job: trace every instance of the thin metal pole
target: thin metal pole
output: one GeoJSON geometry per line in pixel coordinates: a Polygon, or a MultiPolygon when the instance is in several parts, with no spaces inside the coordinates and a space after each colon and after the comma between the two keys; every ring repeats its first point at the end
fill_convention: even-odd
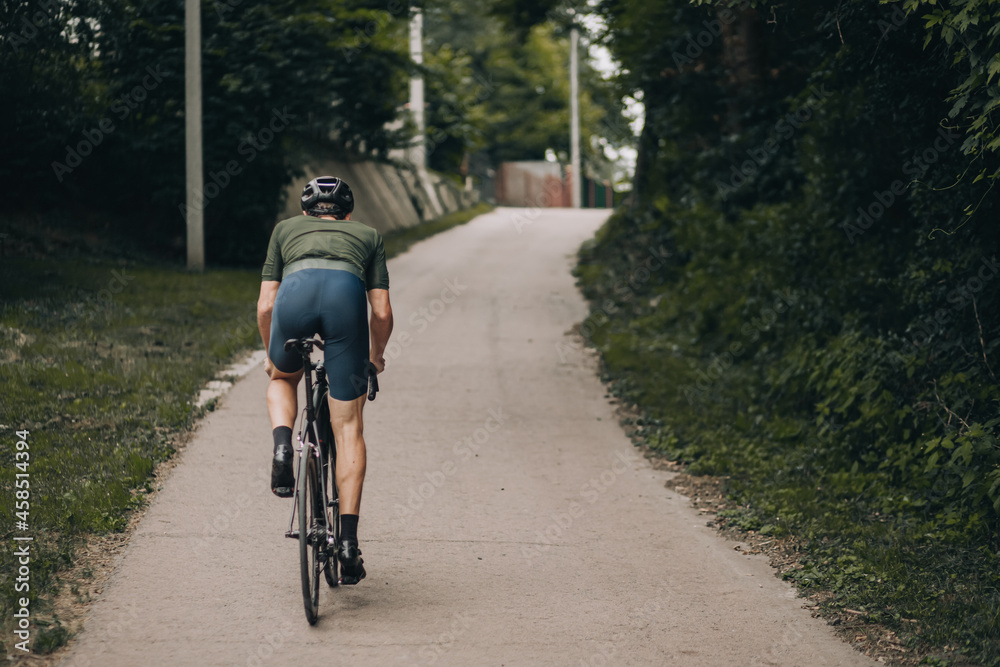
{"type": "Polygon", "coordinates": [[[583,181],[581,170],[580,138],[578,51],[579,33],[575,26],[571,32],[570,74],[571,80],[571,98],[570,102],[571,120],[571,200],[573,208],[581,208],[581,192],[583,181]]]}
{"type": "MultiPolygon", "coordinates": [[[[416,127],[416,134],[414,138],[411,153],[411,162],[421,170],[426,168],[424,81],[422,75],[418,73],[410,78],[410,107],[416,127]]],[[[422,32],[422,10],[416,8],[410,21],[409,42],[411,59],[417,65],[422,65],[423,61],[422,32]]]]}
{"type": "Polygon", "coordinates": [[[201,40],[201,0],[185,0],[185,132],[186,154],[186,190],[187,266],[189,270],[201,272],[205,269],[204,248],[204,224],[202,130],[201,40]]]}

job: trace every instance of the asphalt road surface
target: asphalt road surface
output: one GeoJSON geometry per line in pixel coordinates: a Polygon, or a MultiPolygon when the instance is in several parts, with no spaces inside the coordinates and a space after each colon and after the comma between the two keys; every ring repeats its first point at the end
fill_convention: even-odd
{"type": "Polygon", "coordinates": [[[823,621],[813,619],[789,586],[777,580],[762,557],[745,558],[709,528],[682,496],[663,487],[668,474],[652,469],[625,437],[595,373],[595,360],[568,332],[587,312],[570,274],[577,248],[607,217],[604,211],[501,209],[419,244],[389,264],[396,325],[378,398],[365,412],[369,459],[359,535],[369,577],[360,586],[321,590],[319,624],[310,628],[302,610],[297,544],[285,538],[292,501],[275,498],[267,487],[272,443],[264,398],[266,378],[260,366],[236,384],[199,428],[135,533],[65,660],[66,665],[795,665],[874,665],[837,638],[823,621]]]}

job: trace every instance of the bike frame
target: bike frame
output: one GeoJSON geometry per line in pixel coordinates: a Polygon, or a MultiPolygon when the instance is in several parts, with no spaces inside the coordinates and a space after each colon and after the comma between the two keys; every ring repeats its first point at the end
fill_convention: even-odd
{"type": "MultiPolygon", "coordinates": [[[[298,462],[293,505],[288,530],[284,535],[299,541],[303,589],[307,620],[314,625],[318,617],[318,579],[320,571],[331,587],[339,586],[340,580],[336,575],[341,547],[339,540],[339,496],[336,485],[336,447],[331,424],[320,425],[317,421],[322,415],[328,415],[329,410],[323,410],[324,401],[328,400],[328,380],[323,362],[314,363],[311,358],[314,348],[325,349],[322,339],[305,338],[286,340],[285,351],[297,350],[302,357],[306,399],[298,439],[298,462]],[[309,549],[313,550],[313,575],[309,574],[309,549]],[[330,435],[327,439],[320,438],[321,433],[330,435]],[[299,503],[313,503],[310,513],[309,506],[299,503]],[[294,526],[299,518],[299,528],[294,526]]],[[[374,365],[368,363],[368,400],[373,400],[378,390],[377,374],[374,365]]]]}
{"type": "MultiPolygon", "coordinates": [[[[316,420],[318,402],[322,400],[326,383],[325,366],[321,363],[313,363],[305,351],[303,351],[303,362],[306,399],[302,427],[297,435],[299,456],[314,456],[321,471],[320,488],[324,506],[323,508],[324,518],[328,525],[328,532],[331,528],[328,507],[329,498],[328,487],[328,463],[324,462],[320,444],[319,430],[316,420]],[[312,372],[316,372],[316,382],[313,383],[312,372]],[[311,442],[307,442],[311,433],[311,442]]],[[[298,503],[302,501],[296,493],[290,518],[288,536],[294,534],[298,507],[298,503]]]]}

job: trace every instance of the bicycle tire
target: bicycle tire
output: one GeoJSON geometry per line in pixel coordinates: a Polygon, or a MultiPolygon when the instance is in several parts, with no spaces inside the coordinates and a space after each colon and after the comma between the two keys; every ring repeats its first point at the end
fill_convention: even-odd
{"type": "Polygon", "coordinates": [[[319,403],[316,407],[317,425],[323,459],[322,475],[330,496],[328,506],[329,510],[327,517],[332,528],[332,539],[328,539],[328,557],[323,570],[325,579],[329,587],[337,587],[339,583],[339,560],[338,556],[340,541],[340,524],[339,501],[335,473],[335,461],[336,451],[326,394],[324,393],[318,398],[319,403]]]}
{"type": "Polygon", "coordinates": [[[319,574],[320,570],[319,551],[321,543],[325,546],[325,530],[322,531],[324,539],[320,539],[316,514],[317,504],[317,496],[319,492],[317,463],[310,444],[305,442],[299,463],[299,474],[297,482],[297,494],[299,522],[299,546],[303,599],[306,617],[310,625],[314,625],[318,618],[319,574]]]}

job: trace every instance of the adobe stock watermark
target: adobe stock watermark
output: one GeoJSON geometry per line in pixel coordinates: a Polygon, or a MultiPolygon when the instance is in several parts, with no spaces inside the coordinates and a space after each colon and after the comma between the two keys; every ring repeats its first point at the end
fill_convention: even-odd
{"type": "Polygon", "coordinates": [[[348,44],[341,46],[341,53],[346,63],[350,63],[365,49],[369,47],[379,33],[402,12],[409,12],[409,4],[398,0],[389,0],[386,6],[385,14],[380,15],[378,19],[367,22],[363,30],[355,26],[353,40],[348,44]]]}
{"type": "MultiPolygon", "coordinates": [[[[938,329],[949,324],[953,318],[975,303],[976,296],[985,289],[1000,271],[1000,264],[995,254],[990,257],[981,256],[978,265],[971,267],[959,284],[948,292],[946,296],[947,303],[951,304],[950,308],[940,308],[930,317],[916,323],[911,333],[911,343],[918,348],[930,345],[934,342],[938,329]]],[[[898,352],[889,353],[890,362],[896,371],[906,368],[906,360],[898,352]]]]}
{"type": "Polygon", "coordinates": [[[723,201],[756,176],[760,171],[780,149],[782,144],[794,137],[797,130],[812,118],[814,109],[822,100],[830,95],[830,91],[824,89],[822,85],[810,86],[810,95],[799,108],[776,121],[773,128],[773,136],[769,138],[761,145],[745,151],[749,159],[738,164],[734,162],[731,166],[729,183],[716,180],[718,192],[723,201]]]}
{"type": "Polygon", "coordinates": [[[908,18],[907,13],[903,10],[902,6],[897,4],[894,8],[893,12],[886,18],[881,19],[876,23],[881,35],[883,39],[890,33],[900,29],[906,22],[908,18]]]}
{"type": "Polygon", "coordinates": [[[763,333],[770,329],[777,321],[779,315],[787,312],[795,302],[795,295],[788,288],[783,293],[779,289],[773,292],[774,300],[770,306],[765,306],[760,310],[759,315],[744,323],[741,329],[742,340],[732,341],[727,349],[720,353],[714,355],[709,363],[706,371],[696,371],[696,383],[682,385],[678,391],[683,394],[689,405],[694,405],[709,394],[715,385],[735,363],[743,355],[750,349],[750,344],[757,342],[763,333]]]}
{"type": "Polygon", "coordinates": [[[521,545],[521,556],[526,559],[531,559],[544,554],[560,541],[585,514],[587,506],[594,504],[617,483],[618,479],[630,469],[632,465],[643,460],[631,451],[628,455],[617,451],[610,466],[598,475],[589,479],[580,487],[579,499],[570,501],[563,511],[550,514],[551,522],[543,529],[536,532],[537,542],[521,545]]]}
{"type": "Polygon", "coordinates": [[[103,627],[93,628],[88,626],[87,637],[91,639],[97,639],[94,643],[98,648],[96,653],[89,655],[75,655],[67,662],[62,663],[69,667],[90,667],[106,664],[103,657],[109,647],[122,640],[138,624],[141,617],[139,609],[134,601],[129,601],[126,608],[118,608],[103,627]]]}
{"type": "MultiPolygon", "coordinates": [[[[463,100],[459,103],[450,105],[446,102],[438,110],[438,115],[445,115],[450,111],[459,119],[466,117],[471,107],[488,99],[496,90],[498,86],[494,83],[492,72],[485,77],[477,73],[473,78],[481,86],[478,92],[472,100],[463,100]]],[[[424,145],[415,147],[414,152],[419,160],[422,152],[424,160],[432,155],[438,146],[449,138],[448,129],[461,124],[460,119],[445,127],[436,127],[424,136],[424,145]]]]}
{"type": "Polygon", "coordinates": [[[723,34],[723,27],[733,24],[738,18],[737,11],[745,11],[752,6],[750,2],[744,0],[729,6],[721,6],[715,19],[702,21],[704,29],[695,34],[689,30],[674,46],[672,57],[676,67],[679,71],[684,65],[690,65],[704,54],[705,49],[711,46],[723,34]],[[679,50],[683,48],[683,53],[679,50]]]}
{"type": "Polygon", "coordinates": [[[554,201],[562,201],[562,196],[564,185],[561,180],[553,179],[546,179],[542,192],[534,197],[533,201],[528,201],[531,205],[527,210],[521,209],[509,218],[516,232],[521,233],[527,227],[533,224],[541,214],[543,209],[551,206],[554,201]]]}
{"type": "Polygon", "coordinates": [[[464,284],[457,278],[444,280],[439,295],[424,306],[418,308],[410,314],[407,321],[411,329],[402,331],[395,335],[387,345],[384,355],[388,366],[390,362],[399,358],[405,349],[412,345],[416,337],[428,329],[433,322],[443,315],[450,305],[454,303],[468,288],[468,284],[464,284]]]}
{"type": "Polygon", "coordinates": [[[416,658],[405,649],[399,654],[394,664],[405,665],[435,665],[455,645],[456,641],[466,634],[472,626],[471,618],[465,612],[455,612],[448,620],[447,629],[443,630],[432,635],[431,640],[418,648],[416,658]]]}
{"type": "Polygon", "coordinates": [[[30,16],[24,15],[20,16],[20,32],[9,32],[5,34],[5,40],[16,53],[20,53],[21,49],[28,45],[39,33],[43,29],[58,17],[61,3],[57,0],[39,0],[38,5],[41,9],[30,16]]]}
{"type": "MultiPolygon", "coordinates": [[[[554,347],[561,363],[565,363],[572,357],[576,359],[585,346],[585,340],[591,337],[592,332],[608,323],[620,308],[614,298],[609,297],[601,303],[592,303],[590,316],[581,324],[579,338],[575,337],[568,342],[564,340],[557,341],[554,347]]],[[[671,255],[662,245],[649,248],[647,257],[614,283],[612,293],[626,303],[630,302],[640,287],[651,279],[671,255]]]]}
{"type": "Polygon", "coordinates": [[[255,338],[259,339],[259,329],[256,312],[247,312],[245,315],[234,318],[233,323],[221,336],[221,342],[231,351],[246,344],[247,338],[255,338]]]}
{"type": "MultiPolygon", "coordinates": [[[[598,667],[622,664],[618,657],[618,642],[604,639],[599,639],[595,649],[579,659],[577,664],[583,667],[598,667]]],[[[641,606],[630,608],[625,619],[630,626],[647,626],[652,623],[656,623],[665,605],[658,599],[650,598],[641,606]]]]}
{"type": "MultiPolygon", "coordinates": [[[[84,158],[92,154],[95,148],[104,142],[103,141],[118,128],[110,117],[103,117],[98,121],[97,126],[82,131],[82,138],[75,145],[65,145],[66,155],[63,162],[54,161],[50,164],[57,179],[61,183],[66,175],[70,174],[83,163],[84,158]]],[[[163,80],[164,76],[158,64],[156,67],[148,66],[140,85],[135,86],[132,90],[116,99],[110,106],[110,112],[114,114],[119,122],[125,121],[134,110],[138,109],[148,96],[163,80]]]]}
{"type": "MultiPolygon", "coordinates": [[[[267,124],[254,133],[249,133],[238,145],[237,152],[244,160],[229,160],[223,169],[210,173],[201,190],[194,190],[197,197],[194,210],[203,211],[232,182],[234,178],[242,173],[245,165],[252,163],[261,152],[265,151],[280,133],[286,129],[297,116],[288,112],[286,107],[281,110],[273,108],[271,117],[267,124]]],[[[187,220],[189,209],[185,202],[178,206],[182,217],[187,220]]]]}
{"type": "MultiPolygon", "coordinates": [[[[249,667],[260,667],[274,657],[292,636],[295,629],[291,621],[286,620],[276,630],[261,638],[257,645],[250,651],[245,664],[249,667]]],[[[286,661],[283,656],[279,661],[283,665],[286,661]]]]}
{"type": "Polygon", "coordinates": [[[862,235],[884,216],[887,211],[905,194],[909,185],[922,179],[930,169],[954,144],[961,135],[950,128],[939,128],[937,137],[932,144],[919,153],[913,158],[903,163],[901,170],[903,174],[912,177],[909,181],[898,179],[894,180],[885,191],[874,190],[872,194],[873,200],[867,205],[858,207],[857,211],[858,216],[853,224],[849,221],[843,222],[840,227],[852,245],[856,242],[856,238],[862,235]]]}
{"type": "Polygon", "coordinates": [[[467,462],[474,458],[502,426],[507,421],[501,406],[490,410],[482,425],[456,443],[452,449],[454,457],[445,461],[437,469],[423,474],[426,480],[418,485],[410,488],[405,504],[396,503],[395,508],[396,517],[401,520],[408,518],[421,509],[432,498],[448,479],[456,474],[459,468],[459,462],[467,462]]]}
{"type": "Polygon", "coordinates": [[[107,317],[107,313],[114,307],[116,298],[135,278],[123,268],[111,270],[111,276],[105,287],[90,295],[83,303],[79,304],[79,314],[77,318],[66,323],[64,329],[68,332],[75,328],[77,319],[86,318],[90,319],[102,316],[107,317]]]}
{"type": "Polygon", "coordinates": [[[236,530],[238,525],[238,521],[245,511],[252,505],[253,501],[269,492],[271,479],[269,468],[256,468],[249,481],[250,487],[254,489],[254,493],[243,492],[228,500],[222,511],[215,511],[211,523],[205,521],[202,528],[201,534],[191,549],[194,555],[199,556],[217,539],[231,529],[236,530]]]}
{"type": "Polygon", "coordinates": [[[800,646],[804,635],[798,628],[790,624],[786,624],[780,640],[772,642],[766,654],[761,656],[754,655],[750,656],[749,665],[771,665],[780,664],[789,652],[792,646],[800,646]]]}

